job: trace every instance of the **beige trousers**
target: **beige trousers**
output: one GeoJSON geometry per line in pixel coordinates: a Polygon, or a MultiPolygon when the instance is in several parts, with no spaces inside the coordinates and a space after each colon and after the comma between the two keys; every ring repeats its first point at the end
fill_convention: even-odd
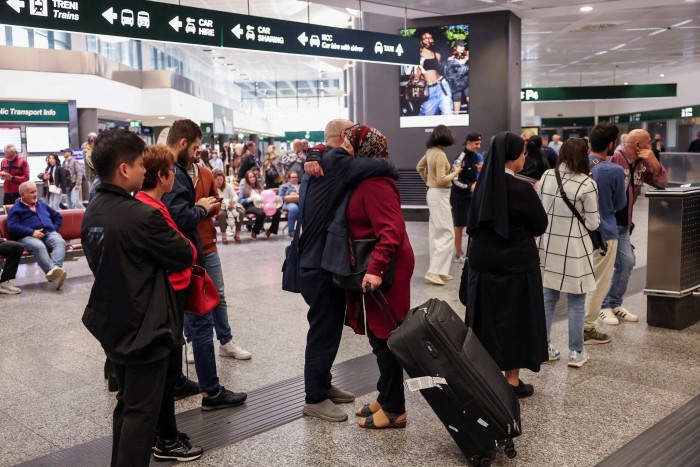
{"type": "Polygon", "coordinates": [[[596,288],[587,293],[585,308],[586,311],[584,328],[587,332],[593,328],[600,312],[602,304],[609,290],[613,273],[618,243],[617,239],[607,241],[608,250],[605,256],[601,255],[597,249],[593,254],[594,275],[596,282],[596,288]]]}
{"type": "Polygon", "coordinates": [[[434,188],[429,188],[427,194],[427,201],[429,209],[429,243],[430,265],[428,271],[440,275],[449,275],[454,249],[454,229],[450,203],[449,199],[450,195],[450,189],[434,188]]]}

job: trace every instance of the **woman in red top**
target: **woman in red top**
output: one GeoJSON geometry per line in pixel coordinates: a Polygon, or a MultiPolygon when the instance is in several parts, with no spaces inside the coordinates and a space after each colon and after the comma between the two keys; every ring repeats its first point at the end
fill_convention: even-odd
{"type": "MultiPolygon", "coordinates": [[[[387,272],[391,259],[395,258],[394,284],[384,294],[399,323],[404,319],[410,307],[410,282],[415,264],[413,251],[409,241],[404,220],[401,212],[399,191],[394,180],[385,176],[365,180],[354,189],[349,201],[346,213],[349,234],[352,239],[378,239],[362,285],[364,290],[368,283],[374,291],[381,285],[383,275],[387,272]]],[[[360,417],[359,426],[366,428],[405,428],[407,417],[403,384],[403,369],[387,347],[387,340],[392,330],[374,301],[366,297],[364,301],[364,311],[368,327],[366,331],[380,370],[380,375],[377,385],[379,392],[377,400],[358,409],[355,414],[360,417]]],[[[356,126],[346,130],[342,147],[355,157],[388,157],[387,140],[378,130],[365,126],[356,126]]],[[[358,293],[347,292],[347,323],[359,334],[365,334],[363,314],[363,297],[358,293]]],[[[388,319],[394,319],[389,311],[388,319]]]]}
{"type": "MultiPolygon", "coordinates": [[[[159,440],[154,449],[154,454],[157,459],[173,459],[169,450],[181,445],[188,451],[182,455],[191,460],[201,455],[202,448],[198,446],[193,446],[189,443],[187,435],[178,432],[175,416],[174,395],[176,385],[188,382],[182,374],[182,348],[178,347],[171,352],[159,419],[158,424],[158,434],[159,440]]],[[[186,238],[178,229],[168,210],[161,200],[162,196],[172,190],[175,178],[174,167],[175,158],[168,148],[162,145],[151,145],[146,148],[144,155],[144,164],[146,172],[141,191],[136,194],[137,199],[155,208],[163,215],[168,225],[177,231],[182,237],[186,238]]],[[[191,268],[182,271],[169,274],[169,279],[176,296],[179,322],[175,324],[180,328],[173,331],[181,335],[183,331],[184,310],[191,277],[191,268]]],[[[194,245],[190,242],[193,253],[193,265],[197,259],[197,251],[194,245]]]]}

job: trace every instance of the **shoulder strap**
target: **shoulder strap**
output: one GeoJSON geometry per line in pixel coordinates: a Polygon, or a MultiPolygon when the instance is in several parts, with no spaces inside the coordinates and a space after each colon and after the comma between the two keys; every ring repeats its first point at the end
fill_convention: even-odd
{"type": "Polygon", "coordinates": [[[583,218],[568,198],[563,188],[562,180],[557,167],[554,170],[558,185],[560,195],[567,206],[574,215],[581,223],[586,229],[585,222],[583,218]]]}

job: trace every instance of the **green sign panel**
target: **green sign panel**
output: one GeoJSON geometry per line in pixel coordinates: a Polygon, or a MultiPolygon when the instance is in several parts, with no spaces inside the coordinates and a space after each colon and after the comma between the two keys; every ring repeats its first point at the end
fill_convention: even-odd
{"type": "Polygon", "coordinates": [[[574,101],[597,100],[620,99],[630,99],[672,97],[677,97],[677,84],[651,84],[646,85],[606,86],[571,87],[551,88],[525,88],[521,90],[521,102],[562,101],[574,101]]]}
{"type": "Polygon", "coordinates": [[[323,56],[353,60],[415,65],[419,63],[419,39],[387,34],[359,31],[222,12],[149,1],[128,0],[0,0],[0,22],[12,25],[178,43],[303,55],[323,56]]]}
{"type": "Polygon", "coordinates": [[[696,106],[691,106],[657,110],[625,114],[605,116],[601,116],[598,120],[605,121],[609,121],[613,123],[630,123],[646,121],[665,120],[700,117],[700,105],[696,106]]]}
{"type": "Polygon", "coordinates": [[[211,123],[201,123],[200,127],[202,131],[203,135],[213,135],[214,133],[213,128],[213,124],[211,123]]]}
{"type": "Polygon", "coordinates": [[[69,117],[68,104],[64,103],[44,103],[14,102],[0,101],[0,122],[69,122],[69,117]]]}

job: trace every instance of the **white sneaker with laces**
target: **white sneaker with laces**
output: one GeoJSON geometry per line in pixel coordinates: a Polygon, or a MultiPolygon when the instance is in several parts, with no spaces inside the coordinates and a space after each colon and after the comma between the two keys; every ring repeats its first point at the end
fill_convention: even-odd
{"type": "Polygon", "coordinates": [[[17,287],[10,283],[10,280],[0,283],[0,293],[3,294],[17,294],[21,293],[21,289],[17,287]]]}
{"type": "Polygon", "coordinates": [[[560,351],[558,351],[555,347],[550,344],[548,346],[548,351],[549,361],[555,361],[559,359],[560,357],[560,351]]]}
{"type": "Polygon", "coordinates": [[[252,358],[252,354],[248,351],[244,349],[233,340],[223,345],[219,345],[219,355],[225,357],[229,357],[234,358],[238,360],[247,360],[252,358]]]}
{"type": "Polygon", "coordinates": [[[186,362],[189,364],[193,364],[195,361],[193,349],[193,347],[191,343],[189,343],[185,345],[186,349],[186,362]]]}
{"type": "Polygon", "coordinates": [[[62,272],[61,268],[58,267],[58,266],[54,266],[45,274],[45,278],[50,282],[52,282],[60,277],[62,272]]]}
{"type": "Polygon", "coordinates": [[[571,350],[568,357],[568,366],[573,367],[579,368],[585,364],[588,360],[588,355],[585,350],[581,351],[577,351],[571,350]]]}
{"type": "Polygon", "coordinates": [[[619,321],[617,317],[615,317],[611,308],[602,308],[599,313],[599,317],[602,323],[610,325],[618,325],[619,321]]]}
{"type": "Polygon", "coordinates": [[[623,306],[619,306],[621,307],[617,307],[613,310],[614,314],[619,320],[631,322],[638,322],[639,320],[638,316],[632,313],[623,306]]]}

